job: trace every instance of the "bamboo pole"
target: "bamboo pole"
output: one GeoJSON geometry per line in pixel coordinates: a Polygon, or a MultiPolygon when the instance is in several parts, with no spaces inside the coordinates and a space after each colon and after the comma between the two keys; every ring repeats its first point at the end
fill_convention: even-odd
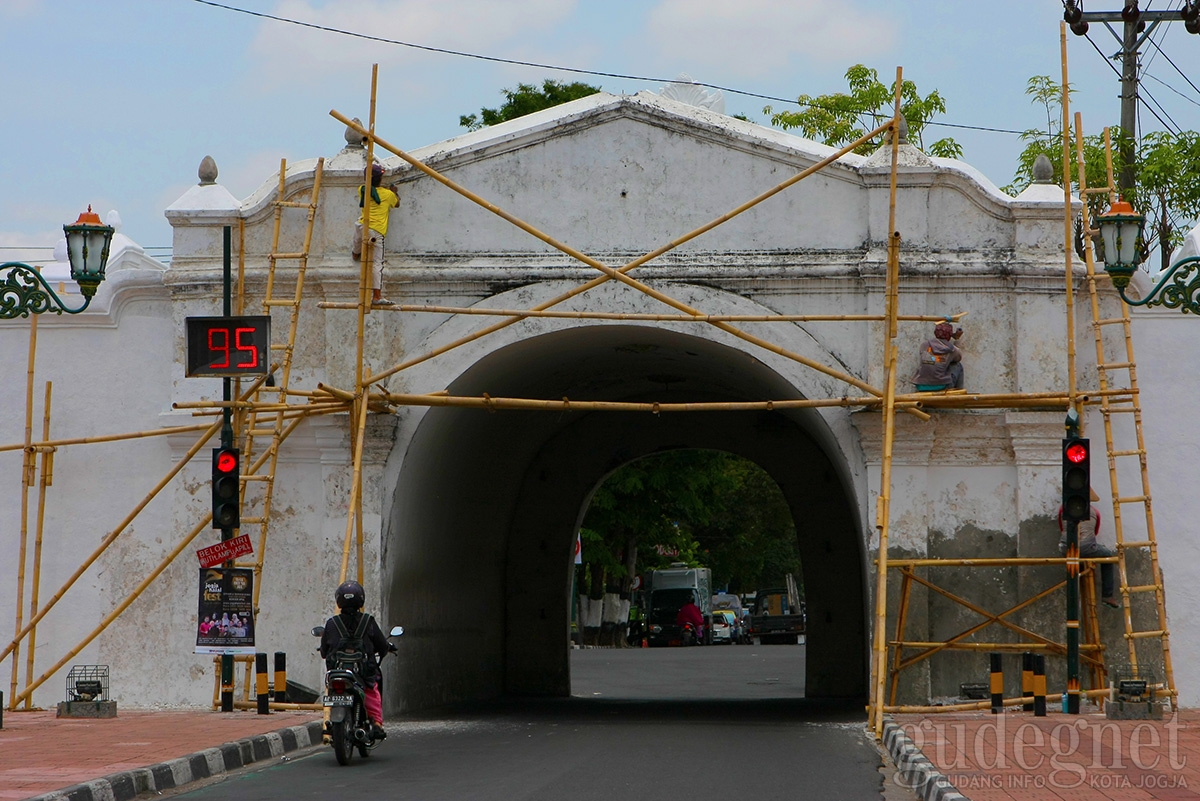
{"type": "MultiPolygon", "coordinates": [[[[441,407],[464,407],[490,410],[541,410],[562,412],[577,411],[634,411],[656,413],[714,411],[775,411],[806,408],[868,406],[880,402],[876,397],[852,397],[836,399],[805,399],[762,401],[673,403],[606,401],[575,401],[568,398],[552,400],[491,397],[485,393],[482,397],[425,394],[383,393],[383,398],[390,404],[441,407]]],[[[915,408],[915,403],[910,402],[906,408],[915,408]]]]}
{"type": "MultiPolygon", "coordinates": [[[[916,648],[920,647],[941,650],[1000,650],[1009,651],[1042,650],[1048,651],[1060,656],[1065,650],[1065,645],[1056,642],[1050,643],[1006,642],[973,642],[965,643],[961,642],[929,641],[891,641],[889,645],[910,648],[916,648]]],[[[1094,644],[1081,644],[1080,649],[1094,651],[1103,650],[1103,646],[1094,644]]],[[[912,665],[905,663],[905,668],[912,665]]]]}
{"type": "Polygon", "coordinates": [[[364,445],[367,408],[366,402],[359,402],[356,407],[357,413],[357,425],[352,429],[355,433],[352,455],[353,459],[353,474],[350,488],[351,494],[348,505],[349,513],[345,532],[342,559],[339,577],[339,583],[346,581],[350,551],[354,529],[355,513],[361,492],[362,474],[362,453],[364,445]]]}
{"type": "MultiPolygon", "coordinates": [[[[15,631],[21,631],[23,624],[25,575],[28,535],[29,492],[33,485],[34,453],[32,448],[33,396],[37,338],[38,314],[31,317],[28,351],[24,440],[21,479],[20,539],[17,572],[15,631]]],[[[16,710],[15,697],[19,671],[19,640],[14,640],[10,690],[10,709],[16,710]]]]}
{"type": "Polygon", "coordinates": [[[1073,298],[1072,229],[1072,202],[1070,172],[1070,138],[1069,111],[1070,107],[1068,73],[1066,23],[1060,21],[1060,41],[1062,74],[1061,89],[1062,117],[1062,142],[1064,209],[1065,298],[1067,333],[1068,386],[1069,405],[1078,412],[1083,412],[1076,400],[1077,393],[1074,302],[1073,298]]]}
{"type": "Polygon", "coordinates": [[[895,341],[897,331],[899,258],[900,233],[896,229],[896,207],[898,159],[901,117],[902,68],[897,67],[896,75],[893,116],[890,122],[891,158],[891,171],[889,188],[888,259],[885,293],[887,312],[884,335],[884,352],[886,364],[886,387],[883,406],[883,434],[881,472],[876,524],[879,532],[878,565],[876,572],[876,615],[874,623],[874,647],[872,665],[872,701],[871,718],[876,739],[882,740],[887,647],[886,642],[888,556],[892,451],[895,433],[896,391],[896,366],[898,351],[895,341]]]}
{"type": "MultiPolygon", "coordinates": [[[[993,558],[933,558],[889,559],[888,566],[892,568],[935,567],[998,567],[1064,565],[1070,561],[1067,557],[997,557],[993,558]]],[[[1117,557],[1081,557],[1077,560],[1082,563],[1100,564],[1117,562],[1117,557]]]]}
{"type": "MultiPolygon", "coordinates": [[[[985,710],[991,707],[991,701],[976,702],[930,706],[909,705],[885,707],[883,712],[893,714],[925,714],[968,711],[985,710]]],[[[1014,698],[1004,699],[1002,703],[1004,707],[1017,706],[1032,702],[1032,695],[1014,698]]],[[[1111,692],[1108,688],[1083,691],[1079,694],[1084,697],[1097,698],[1106,696],[1111,692]]]]}
{"type": "MultiPolygon", "coordinates": [[[[30,614],[31,620],[36,617],[38,609],[40,582],[40,569],[42,552],[45,516],[47,490],[52,482],[53,450],[43,448],[41,452],[41,465],[36,523],[35,543],[30,601],[30,614]]],[[[26,660],[25,682],[29,684],[34,672],[37,630],[35,624],[30,628],[26,660]]],[[[44,403],[43,440],[49,440],[52,388],[52,382],[46,382],[44,403]]],[[[32,699],[26,698],[26,709],[32,708],[32,699]]]]}
{"type": "MultiPolygon", "coordinates": [[[[208,424],[194,424],[192,425],[170,427],[145,431],[111,435],[73,438],[32,443],[34,448],[57,448],[70,445],[106,443],[141,438],[145,438],[203,431],[208,428],[208,424]]],[[[0,452],[22,449],[26,446],[20,444],[0,446],[0,452]]]]}
{"type": "Polygon", "coordinates": [[[912,583],[911,578],[911,570],[902,570],[903,575],[901,587],[896,629],[896,637],[893,643],[892,666],[890,672],[890,686],[889,703],[895,704],[898,691],[902,647],[906,628],[907,616],[912,583]]]}
{"type": "MultiPolygon", "coordinates": [[[[325,710],[324,704],[315,703],[307,704],[302,703],[280,702],[271,701],[268,705],[269,709],[276,711],[312,711],[316,712],[325,710]]],[[[248,701],[234,700],[234,709],[257,709],[257,701],[252,702],[248,701]]]]}
{"type": "MultiPolygon", "coordinates": [[[[689,322],[878,322],[886,319],[886,315],[858,314],[823,315],[817,314],[792,315],[788,314],[668,314],[551,310],[528,310],[485,307],[470,307],[397,304],[375,310],[386,311],[528,318],[591,319],[626,321],[689,322]]],[[[947,319],[947,315],[898,315],[898,319],[903,321],[940,322],[947,319]]],[[[321,301],[316,306],[325,309],[353,310],[358,304],[333,301],[321,301]]],[[[967,311],[948,316],[954,322],[966,316],[967,311]]]]}
{"type": "MultiPolygon", "coordinates": [[[[374,138],[380,145],[444,185],[558,250],[601,271],[604,275],[538,305],[533,310],[548,309],[611,279],[619,280],[679,310],[694,316],[700,313],[628,277],[626,273],[731,219],[835,161],[880,133],[889,126],[889,122],[724,215],[617,269],[611,268],[556,240],[449,179],[385,140],[374,138]]],[[[878,396],[880,391],[849,375],[783,350],[726,323],[712,323],[726,332],[803,364],[878,396]]],[[[375,383],[395,373],[511,325],[523,318],[510,318],[376,374],[370,382],[375,383]]],[[[374,134],[333,109],[330,115],[362,134],[374,134]]]]}

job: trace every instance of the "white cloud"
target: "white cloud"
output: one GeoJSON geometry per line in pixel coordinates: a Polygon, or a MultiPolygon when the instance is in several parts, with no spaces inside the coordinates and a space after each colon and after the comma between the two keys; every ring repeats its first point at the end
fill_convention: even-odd
{"type": "Polygon", "coordinates": [[[31,17],[36,13],[41,13],[43,10],[43,0],[0,0],[0,17],[18,17],[27,16],[31,17]]]}
{"type": "MultiPolygon", "coordinates": [[[[308,0],[283,0],[271,11],[273,15],[342,30],[434,47],[502,56],[504,48],[514,39],[551,28],[572,14],[577,0],[373,0],[335,0],[316,7],[308,0]]],[[[266,20],[251,49],[272,77],[295,80],[375,63],[386,65],[411,63],[423,54],[415,49],[266,20]]]]}
{"type": "Polygon", "coordinates": [[[742,77],[759,77],[795,68],[796,62],[844,66],[889,52],[896,44],[895,19],[865,12],[844,0],[665,0],[648,17],[648,34],[664,61],[694,71],[701,67],[712,69],[714,74],[742,77]]]}

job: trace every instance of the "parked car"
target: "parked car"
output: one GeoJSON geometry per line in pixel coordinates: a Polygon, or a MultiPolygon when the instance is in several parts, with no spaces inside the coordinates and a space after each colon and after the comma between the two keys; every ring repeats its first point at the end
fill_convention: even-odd
{"type": "Polygon", "coordinates": [[[714,610],[712,617],[712,640],[714,644],[718,643],[733,644],[737,642],[737,623],[733,612],[725,610],[714,610]]]}

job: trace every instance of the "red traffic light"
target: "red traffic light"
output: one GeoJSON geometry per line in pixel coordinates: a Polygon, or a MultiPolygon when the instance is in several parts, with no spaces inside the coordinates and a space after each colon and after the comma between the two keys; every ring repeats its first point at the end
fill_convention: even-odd
{"type": "Polygon", "coordinates": [[[236,452],[232,451],[222,451],[217,456],[215,467],[221,473],[229,473],[237,469],[238,465],[238,458],[236,452]]]}
{"type": "Polygon", "coordinates": [[[1067,446],[1065,450],[1065,455],[1068,460],[1073,463],[1078,464],[1084,461],[1088,456],[1088,450],[1086,446],[1079,442],[1074,442],[1067,446]]]}

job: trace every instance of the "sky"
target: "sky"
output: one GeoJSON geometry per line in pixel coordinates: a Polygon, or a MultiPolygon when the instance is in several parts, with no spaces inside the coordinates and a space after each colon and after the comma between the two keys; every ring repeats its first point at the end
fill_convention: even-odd
{"type": "MultiPolygon", "coordinates": [[[[343,128],[328,111],[368,119],[372,64],[379,64],[377,133],[408,151],[460,135],[459,116],[503,104],[502,89],[545,80],[584,81],[616,94],[658,89],[684,72],[696,81],[775,99],[725,92],[726,111],[769,125],[763,106],[793,110],[795,97],[844,91],[846,68],[862,62],[890,84],[899,65],[923,94],[938,89],[949,110],[936,121],[1003,131],[931,127],[931,137],[953,136],[964,148],[964,158],[1001,187],[1011,182],[1022,141],[1013,131],[1046,126],[1045,112],[1024,93],[1031,75],[1061,77],[1060,40],[1061,0],[397,0],[220,0],[224,5],[387,39],[511,60],[630,76],[638,80],[497,63],[305,28],[190,0],[0,0],[0,261],[46,261],[63,228],[90,204],[103,218],[111,208],[120,212],[123,233],[147,248],[169,249],[173,235],[162,211],[197,182],[197,166],[206,154],[216,159],[220,184],[243,199],[278,172],[279,161],[333,156],[344,145],[343,128]]],[[[1184,130],[1200,130],[1200,93],[1189,82],[1200,85],[1200,39],[1178,22],[1161,26],[1143,52],[1144,88],[1184,130]]],[[[1073,111],[1082,112],[1085,134],[1119,120],[1119,83],[1105,55],[1116,53],[1118,43],[1103,25],[1093,24],[1089,40],[1067,34],[1073,111]]],[[[1180,7],[1183,0],[1141,0],[1151,11],[1180,7]]],[[[1115,10],[1122,0],[1087,0],[1087,10],[1115,10]]],[[[1143,133],[1164,127],[1143,110],[1143,133]]]]}

